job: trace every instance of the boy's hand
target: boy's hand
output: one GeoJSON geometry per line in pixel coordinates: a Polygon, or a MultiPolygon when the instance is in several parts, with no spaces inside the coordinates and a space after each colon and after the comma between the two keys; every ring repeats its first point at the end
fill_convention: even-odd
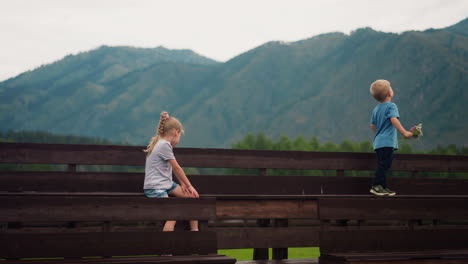
{"type": "Polygon", "coordinates": [[[413,135],[411,132],[407,131],[406,130],[403,136],[406,138],[411,138],[413,135]]]}

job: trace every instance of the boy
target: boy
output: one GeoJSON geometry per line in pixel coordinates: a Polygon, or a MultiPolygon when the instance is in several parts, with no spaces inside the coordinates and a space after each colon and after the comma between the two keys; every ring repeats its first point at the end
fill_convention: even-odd
{"type": "Polygon", "coordinates": [[[388,189],[386,183],[386,172],[391,168],[393,157],[393,151],[398,149],[397,130],[406,138],[410,138],[412,133],[404,129],[399,120],[399,113],[396,104],[391,102],[394,94],[389,81],[385,80],[377,80],[371,84],[370,89],[371,95],[380,103],[373,109],[371,120],[371,128],[376,134],[373,142],[373,146],[377,156],[377,167],[376,174],[373,181],[373,185],[369,192],[380,196],[387,195],[395,195],[396,193],[388,189]]]}

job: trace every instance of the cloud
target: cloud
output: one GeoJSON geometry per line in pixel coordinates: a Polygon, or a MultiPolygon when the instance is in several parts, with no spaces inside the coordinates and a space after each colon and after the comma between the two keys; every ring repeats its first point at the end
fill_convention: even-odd
{"type": "Polygon", "coordinates": [[[350,1],[340,0],[318,0],[314,1],[306,0],[283,1],[265,0],[242,0],[230,1],[208,0],[187,1],[179,0],[138,0],[66,0],[17,0],[13,1],[2,1],[0,8],[0,29],[3,41],[0,53],[0,80],[12,77],[22,72],[59,59],[67,55],[95,48],[101,45],[127,45],[141,47],[154,47],[162,45],[169,48],[187,48],[217,60],[224,61],[268,41],[295,41],[326,32],[339,31],[347,33],[361,27],[372,27],[378,30],[394,32],[445,27],[464,19],[468,11],[468,3],[463,0],[442,1],[438,0],[405,0],[381,1],[359,0],[350,1]]]}

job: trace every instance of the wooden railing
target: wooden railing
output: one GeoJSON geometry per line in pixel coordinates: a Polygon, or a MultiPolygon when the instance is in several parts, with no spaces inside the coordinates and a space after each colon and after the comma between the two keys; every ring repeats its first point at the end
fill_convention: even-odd
{"type": "MultiPolygon", "coordinates": [[[[374,171],[376,161],[373,153],[346,153],[175,148],[175,154],[181,166],[199,168],[225,168],[258,169],[257,175],[189,175],[189,179],[202,195],[202,199],[189,199],[188,205],[196,209],[185,209],[183,199],[150,199],[143,196],[142,189],[144,174],[140,172],[81,172],[80,165],[142,166],[145,162],[144,146],[120,146],[8,143],[0,143],[0,164],[66,164],[68,169],[61,171],[0,171],[0,203],[3,219],[1,245],[9,246],[7,251],[16,253],[2,256],[12,258],[26,248],[34,248],[34,239],[28,244],[21,236],[44,238],[44,233],[56,235],[58,229],[29,222],[61,221],[70,242],[70,230],[77,234],[98,231],[114,237],[114,232],[138,232],[148,229],[159,236],[158,220],[177,219],[207,219],[202,226],[207,235],[198,237],[212,241],[215,233],[215,249],[255,248],[255,259],[268,258],[268,248],[274,248],[273,254],[276,259],[287,258],[287,247],[320,247],[324,256],[346,251],[346,245],[334,240],[341,234],[358,239],[360,230],[370,239],[365,244],[353,243],[359,251],[378,251],[378,247],[372,247],[379,235],[394,228],[403,235],[389,236],[390,244],[410,239],[424,239],[425,233],[407,232],[428,229],[435,244],[430,248],[448,249],[438,243],[436,238],[451,233],[465,234],[467,229],[468,179],[418,178],[419,172],[468,172],[468,156],[397,154],[391,170],[412,172],[410,177],[389,178],[389,185],[398,192],[397,198],[375,198],[368,193],[371,181],[370,176],[354,177],[344,176],[346,171],[374,171]],[[336,176],[271,176],[266,172],[270,169],[333,170],[336,176]],[[14,238],[27,246],[15,251],[10,246],[14,238]],[[213,213],[202,213],[205,208],[213,213]],[[224,220],[237,220],[234,224],[224,220]],[[160,200],[167,200],[167,206],[160,200]]],[[[451,244],[452,249],[466,248],[466,242],[457,240],[451,244]]],[[[112,252],[84,251],[79,256],[93,254],[109,256],[112,252]]],[[[192,253],[206,253],[214,248],[209,248],[191,248],[192,253]]],[[[153,252],[161,253],[168,244],[153,247],[153,252]]],[[[132,249],[127,253],[146,254],[148,251],[132,249]]],[[[22,256],[34,256],[39,251],[35,250],[22,256]]],[[[177,251],[178,247],[171,244],[176,253],[186,253],[189,251],[177,251]]],[[[175,241],[181,242],[185,236],[183,232],[175,241]]],[[[52,253],[69,254],[63,249],[52,253]]],[[[188,240],[197,244],[193,237],[188,240]]]]}
{"type": "MultiPolygon", "coordinates": [[[[179,163],[186,167],[207,168],[244,168],[267,169],[333,170],[337,171],[352,170],[375,170],[375,153],[325,152],[285,151],[252,150],[218,149],[184,148],[175,148],[174,151],[179,163]]],[[[145,165],[145,160],[144,146],[85,145],[69,144],[4,143],[0,143],[0,163],[15,163],[89,165],[145,165]]],[[[417,172],[422,171],[445,172],[468,172],[468,156],[445,155],[409,154],[396,154],[392,170],[417,172]]]]}

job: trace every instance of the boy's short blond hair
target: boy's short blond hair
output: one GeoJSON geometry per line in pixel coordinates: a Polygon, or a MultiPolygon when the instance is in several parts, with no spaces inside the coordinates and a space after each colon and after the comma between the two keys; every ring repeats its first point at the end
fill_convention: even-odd
{"type": "Polygon", "coordinates": [[[389,81],[385,80],[377,80],[373,82],[370,87],[370,92],[373,97],[378,101],[380,102],[384,101],[387,96],[390,89],[391,88],[390,83],[389,81]]]}

